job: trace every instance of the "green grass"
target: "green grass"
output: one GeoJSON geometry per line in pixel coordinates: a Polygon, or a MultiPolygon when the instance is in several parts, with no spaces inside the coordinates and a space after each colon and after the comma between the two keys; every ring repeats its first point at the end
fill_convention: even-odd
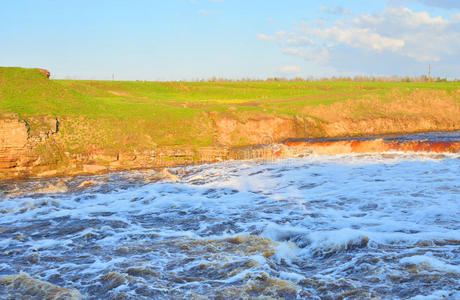
{"type": "Polygon", "coordinates": [[[64,124],[63,129],[69,136],[68,144],[70,150],[85,146],[85,139],[78,141],[75,134],[82,126],[98,132],[99,142],[102,146],[113,147],[121,147],[143,143],[149,148],[152,144],[171,145],[179,144],[208,145],[213,143],[211,125],[205,114],[215,111],[232,115],[244,116],[249,115],[255,111],[263,114],[302,115],[305,107],[330,104],[352,100],[378,99],[384,102],[391,101],[395,90],[402,95],[408,95],[418,89],[441,90],[458,97],[456,91],[460,90],[460,83],[456,82],[425,83],[391,82],[301,82],[297,81],[287,82],[170,82],[49,80],[36,69],[12,68],[0,68],[0,114],[13,113],[24,119],[45,116],[63,119],[80,119],[81,123],[64,124]]]}
{"type": "Polygon", "coordinates": [[[460,82],[423,83],[391,82],[267,82],[161,82],[125,81],[48,80],[35,69],[13,68],[0,68],[0,113],[16,113],[22,116],[37,116],[41,115],[58,116],[80,116],[100,118],[104,117],[124,119],[138,118],[149,119],[166,116],[172,120],[190,118],[203,111],[222,110],[234,105],[237,110],[250,110],[254,108],[261,111],[267,109],[276,113],[296,113],[299,106],[324,104],[325,105],[348,100],[364,99],[368,96],[376,96],[383,101],[391,100],[391,92],[395,89],[404,94],[408,94],[417,89],[426,89],[443,90],[449,93],[460,89],[460,82]]]}

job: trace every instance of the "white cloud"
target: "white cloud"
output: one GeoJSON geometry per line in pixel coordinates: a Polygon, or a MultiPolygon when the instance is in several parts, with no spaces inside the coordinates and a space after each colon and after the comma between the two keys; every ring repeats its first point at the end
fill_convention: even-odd
{"type": "Polygon", "coordinates": [[[289,38],[285,41],[288,45],[295,46],[314,45],[313,41],[309,38],[304,36],[295,36],[291,38],[289,38]]]}
{"type": "Polygon", "coordinates": [[[300,49],[296,48],[284,48],[282,51],[283,54],[286,54],[300,57],[308,61],[314,61],[318,63],[323,63],[327,61],[331,57],[327,48],[304,48],[300,49]]]}
{"type": "Polygon", "coordinates": [[[353,12],[340,6],[334,5],[336,6],[328,7],[320,7],[319,10],[325,13],[331,14],[334,15],[353,15],[353,12]]]}
{"type": "Polygon", "coordinates": [[[304,31],[315,37],[319,37],[323,40],[329,41],[357,48],[371,49],[377,51],[387,50],[396,51],[404,46],[404,40],[386,37],[374,32],[368,28],[340,28],[336,26],[328,28],[312,28],[308,27],[304,29],[304,31]]]}
{"type": "Polygon", "coordinates": [[[270,41],[281,40],[286,34],[286,32],[282,30],[279,31],[275,33],[275,34],[271,36],[263,34],[258,34],[257,36],[259,40],[272,40],[270,41]]]}
{"type": "Polygon", "coordinates": [[[460,1],[456,0],[386,0],[391,4],[403,4],[409,2],[418,2],[426,5],[429,6],[447,9],[460,9],[460,1]]]}
{"type": "Polygon", "coordinates": [[[431,17],[426,11],[418,12],[413,11],[408,8],[402,7],[392,7],[387,9],[381,14],[373,14],[375,15],[364,14],[360,17],[355,19],[354,23],[359,26],[364,26],[391,25],[391,27],[398,25],[399,27],[410,28],[416,28],[420,26],[426,25],[431,26],[444,26],[448,24],[448,21],[444,19],[440,16],[436,17],[431,17]]]}
{"type": "Polygon", "coordinates": [[[394,61],[402,62],[406,61],[421,62],[441,62],[448,57],[459,56],[460,52],[460,13],[452,15],[451,19],[446,19],[440,16],[432,16],[426,11],[417,12],[405,7],[392,7],[376,14],[363,14],[351,20],[346,18],[335,20],[333,24],[327,23],[320,24],[303,22],[287,33],[283,31],[272,36],[264,35],[259,35],[259,39],[277,41],[282,45],[282,53],[301,57],[306,60],[311,60],[324,63],[338,61],[337,56],[344,60],[346,54],[352,59],[359,60],[359,56],[364,54],[368,57],[374,55],[376,59],[380,59],[382,55],[393,55],[394,61]]]}
{"type": "Polygon", "coordinates": [[[457,0],[417,0],[420,2],[424,4],[436,7],[445,8],[449,9],[450,8],[460,8],[460,2],[457,0]]]}
{"type": "Polygon", "coordinates": [[[270,36],[263,34],[258,34],[257,37],[260,40],[275,40],[275,37],[274,36],[270,36]]]}
{"type": "Polygon", "coordinates": [[[443,56],[455,53],[455,51],[460,50],[460,34],[458,30],[453,27],[455,19],[447,20],[440,16],[432,17],[427,11],[416,12],[404,7],[394,7],[386,10],[380,14],[374,15],[369,15],[365,14],[353,21],[354,27],[370,29],[376,32],[388,35],[404,41],[404,46],[397,52],[402,55],[416,60],[420,62],[437,61],[441,61],[443,56]]]}
{"type": "Polygon", "coordinates": [[[302,57],[304,56],[304,55],[302,51],[302,50],[294,48],[286,48],[282,50],[282,53],[287,54],[296,55],[302,57]]]}
{"type": "Polygon", "coordinates": [[[279,73],[285,74],[288,75],[292,75],[299,74],[301,70],[299,66],[292,65],[290,66],[285,66],[281,68],[280,67],[279,73]]]}
{"type": "Polygon", "coordinates": [[[209,14],[210,13],[206,10],[202,9],[198,11],[199,14],[204,16],[208,16],[209,14]]]}

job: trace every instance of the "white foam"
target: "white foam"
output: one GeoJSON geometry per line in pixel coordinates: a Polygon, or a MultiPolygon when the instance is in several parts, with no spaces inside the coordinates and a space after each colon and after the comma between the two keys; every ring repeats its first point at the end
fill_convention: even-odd
{"type": "Polygon", "coordinates": [[[280,278],[286,280],[292,281],[296,283],[297,283],[300,281],[305,279],[305,277],[297,273],[289,272],[280,272],[280,278]]]}
{"type": "Polygon", "coordinates": [[[416,256],[405,257],[400,260],[400,263],[404,265],[415,265],[423,269],[427,269],[444,272],[449,273],[460,273],[460,265],[453,265],[445,262],[432,256],[422,255],[414,255],[416,256]]]}
{"type": "Polygon", "coordinates": [[[277,246],[276,248],[275,257],[279,264],[283,259],[283,262],[290,264],[292,263],[292,261],[296,259],[298,254],[300,250],[296,245],[295,243],[291,242],[280,242],[277,246]]]}

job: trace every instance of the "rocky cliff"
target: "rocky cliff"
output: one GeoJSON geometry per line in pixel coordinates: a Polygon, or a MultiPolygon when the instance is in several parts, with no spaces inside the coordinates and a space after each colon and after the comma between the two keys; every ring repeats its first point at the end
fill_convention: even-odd
{"type": "Polygon", "coordinates": [[[306,140],[297,142],[285,141],[289,138],[304,138],[315,135],[319,132],[326,136],[342,133],[376,134],[394,132],[403,127],[404,132],[439,130],[458,130],[458,124],[451,121],[402,119],[390,120],[380,118],[364,120],[341,120],[336,123],[318,123],[311,119],[296,117],[269,117],[255,118],[243,121],[227,117],[219,119],[214,114],[215,135],[218,142],[216,146],[201,147],[195,146],[155,146],[149,149],[125,149],[109,153],[90,144],[85,149],[69,152],[67,142],[70,134],[77,138],[94,136],[90,128],[82,127],[81,132],[62,133],[60,126],[66,127],[66,122],[74,122],[69,119],[62,121],[55,118],[39,118],[23,120],[14,115],[3,115],[0,119],[0,180],[34,176],[44,177],[49,176],[91,174],[117,170],[170,167],[177,165],[212,162],[235,159],[274,159],[308,155],[313,153],[318,154],[332,154],[398,151],[448,152],[455,153],[460,152],[460,143],[398,142],[388,142],[378,139],[371,141],[338,141],[314,142],[306,140]],[[32,131],[29,124],[41,124],[40,131],[32,131]],[[242,141],[250,145],[246,147],[234,147],[242,141]]]}
{"type": "Polygon", "coordinates": [[[28,143],[28,126],[26,122],[13,117],[7,117],[0,118],[0,171],[4,174],[13,174],[30,166],[38,157],[32,154],[31,150],[28,143]]]}

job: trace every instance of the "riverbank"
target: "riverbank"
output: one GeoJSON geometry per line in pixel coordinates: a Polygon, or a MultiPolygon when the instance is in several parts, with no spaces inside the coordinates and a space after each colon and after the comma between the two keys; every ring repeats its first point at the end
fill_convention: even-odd
{"type": "MultiPolygon", "coordinates": [[[[67,156],[70,154],[56,152],[56,159],[60,159],[54,164],[46,164],[40,163],[43,156],[30,154],[35,150],[31,148],[15,149],[8,158],[10,162],[4,160],[0,175],[1,179],[17,179],[27,177],[48,177],[86,175],[97,174],[115,171],[172,167],[180,165],[211,163],[232,160],[261,160],[272,161],[280,159],[299,157],[305,157],[311,155],[335,155],[357,153],[411,152],[421,152],[435,154],[451,154],[460,153],[460,139],[458,131],[450,133],[454,138],[450,140],[432,140],[426,139],[433,133],[426,133],[419,139],[415,138],[406,140],[400,136],[396,135],[392,137],[372,136],[357,138],[350,137],[346,138],[302,139],[286,140],[280,143],[261,144],[242,147],[203,147],[199,148],[185,147],[164,147],[144,152],[123,152],[111,157],[94,154],[67,156]]],[[[171,174],[167,173],[155,179],[159,180],[171,174]]]]}
{"type": "MultiPolygon", "coordinates": [[[[289,139],[305,139],[326,137],[361,136],[380,134],[460,130],[460,82],[431,83],[373,82],[126,82],[100,81],[50,80],[47,73],[38,69],[0,68],[0,180],[30,177],[43,177],[67,175],[95,174],[109,171],[164,167],[226,160],[255,158],[270,159],[302,155],[309,152],[347,153],[359,151],[387,151],[400,149],[439,149],[431,145],[390,145],[383,141],[357,143],[345,142],[330,144],[291,143],[289,139]]],[[[458,151],[458,143],[446,146],[447,152],[458,151]]]]}

